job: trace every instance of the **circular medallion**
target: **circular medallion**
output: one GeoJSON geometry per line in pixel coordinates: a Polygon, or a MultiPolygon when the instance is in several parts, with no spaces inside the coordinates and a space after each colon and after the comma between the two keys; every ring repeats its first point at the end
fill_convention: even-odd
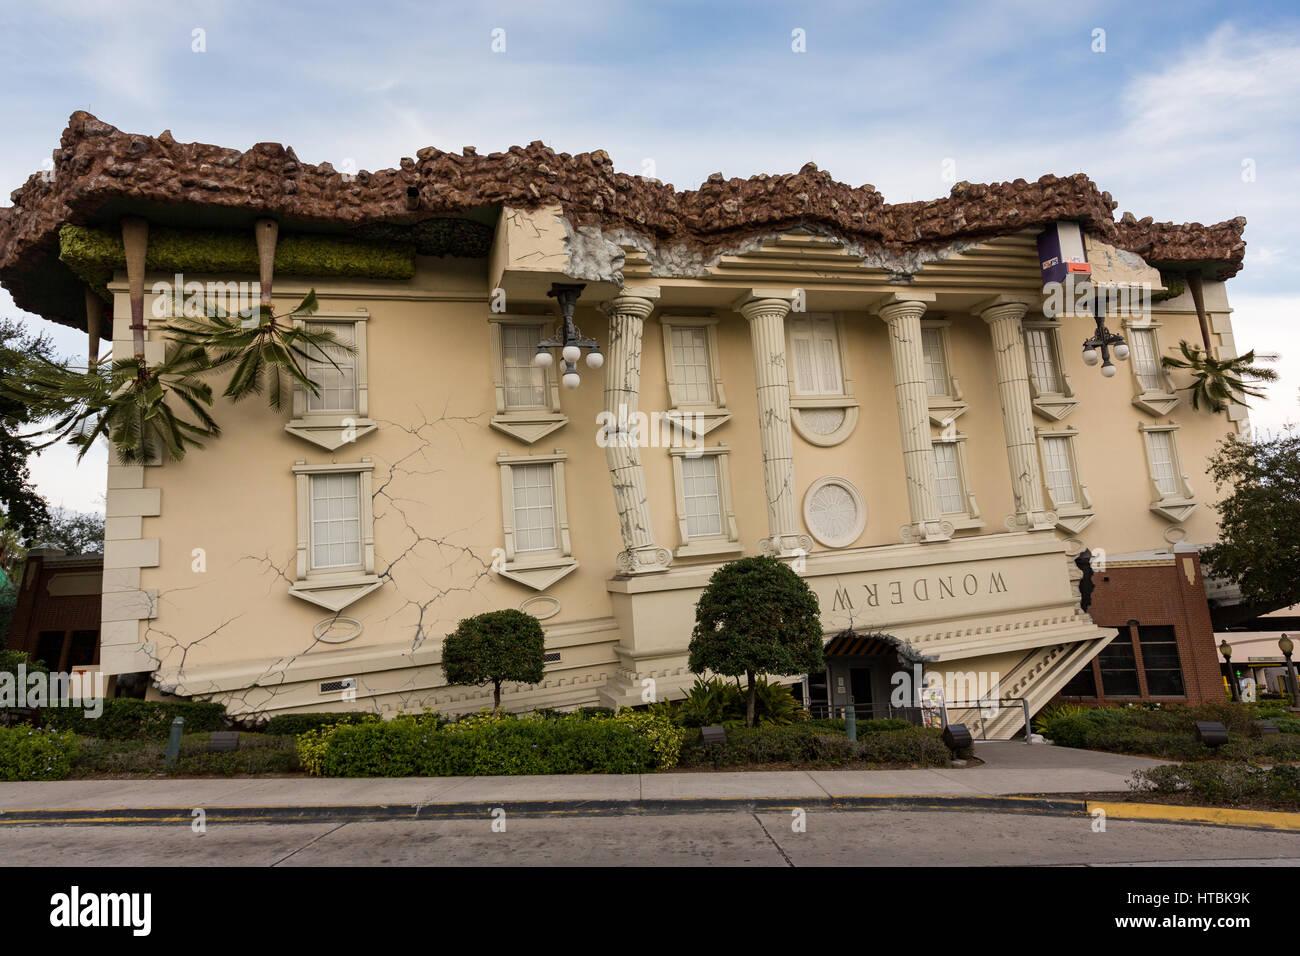
{"type": "Polygon", "coordinates": [[[805,522],[811,535],[822,545],[829,548],[841,548],[850,546],[860,537],[866,525],[866,506],[862,495],[853,483],[844,478],[829,476],[817,480],[808,489],[805,495],[803,508],[805,522]]]}
{"type": "Polygon", "coordinates": [[[1168,528],[1164,531],[1164,537],[1167,542],[1171,544],[1177,544],[1185,540],[1187,533],[1184,527],[1176,525],[1168,528]]]}
{"type": "Polygon", "coordinates": [[[313,634],[316,640],[326,643],[335,644],[345,643],[359,636],[363,630],[363,626],[361,622],[355,619],[346,617],[333,617],[322,620],[313,627],[313,634]]]}
{"type": "Polygon", "coordinates": [[[537,595],[522,602],[519,607],[520,611],[530,614],[540,620],[545,620],[555,616],[561,611],[561,605],[557,598],[547,595],[537,595]]]}

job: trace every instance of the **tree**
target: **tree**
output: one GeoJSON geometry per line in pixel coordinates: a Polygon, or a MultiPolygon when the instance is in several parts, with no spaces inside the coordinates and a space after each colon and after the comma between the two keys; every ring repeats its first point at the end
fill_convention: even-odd
{"type": "Polygon", "coordinates": [[[57,508],[51,514],[48,520],[37,527],[32,537],[32,544],[51,544],[72,555],[81,555],[102,553],[104,549],[105,516],[99,513],[74,511],[69,509],[57,508]]]}
{"type": "Polygon", "coordinates": [[[493,684],[493,709],[500,710],[501,685],[506,681],[528,684],[538,683],[544,679],[544,633],[537,617],[512,609],[489,612],[460,621],[455,632],[448,634],[443,643],[442,663],[447,682],[456,685],[479,686],[493,684]]]}
{"type": "MultiPolygon", "coordinates": [[[[1253,350],[1234,358],[1216,359],[1200,346],[1193,346],[1184,340],[1178,343],[1182,358],[1165,355],[1162,359],[1163,367],[1191,371],[1192,383],[1182,389],[1190,392],[1192,408],[1197,409],[1204,403],[1213,413],[1222,412],[1234,398],[1243,405],[1242,396],[1265,397],[1265,393],[1252,383],[1277,381],[1278,374],[1275,370],[1256,364],[1257,358],[1253,350]]],[[[1276,361],[1276,356],[1262,357],[1258,361],[1276,361]]]]}
{"type": "Polygon", "coordinates": [[[738,678],[743,674],[747,680],[746,726],[755,726],[756,678],[760,674],[795,675],[823,669],[822,633],[817,596],[789,566],[767,556],[740,559],[721,566],[712,576],[696,607],[696,620],[689,647],[689,668],[698,675],[708,671],[738,678]]]}
{"type": "MultiPolygon", "coordinates": [[[[29,534],[32,528],[49,518],[46,503],[31,483],[28,459],[36,450],[29,438],[20,434],[23,429],[33,424],[37,419],[29,405],[0,393],[0,509],[2,522],[16,535],[29,534]]],[[[12,319],[0,319],[0,381],[13,380],[34,356],[53,361],[54,353],[52,342],[46,334],[34,335],[12,319]]]]}
{"type": "Polygon", "coordinates": [[[1300,435],[1289,429],[1281,435],[1251,441],[1232,435],[1223,440],[1210,461],[1209,473],[1218,489],[1229,488],[1227,495],[1219,501],[1219,541],[1202,551],[1202,557],[1212,574],[1229,579],[1240,588],[1245,603],[1278,607],[1300,603],[1300,435]]]}
{"type": "Polygon", "coordinates": [[[297,383],[319,395],[319,386],[306,374],[306,362],[325,360],[337,365],[331,353],[354,350],[330,332],[311,330],[298,322],[319,309],[314,289],[290,313],[275,315],[269,305],[262,305],[258,316],[230,315],[211,307],[200,317],[175,316],[165,328],[175,347],[161,363],[150,365],[144,355],[143,330],[133,329],[135,354],[106,363],[91,362],[83,366],[37,354],[26,357],[12,374],[0,381],[0,399],[16,402],[27,408],[30,421],[52,421],[41,433],[48,438],[34,450],[65,440],[85,454],[101,436],[109,439],[123,464],[139,464],[167,455],[177,461],[190,449],[220,435],[220,427],[209,412],[213,400],[212,387],[201,377],[229,369],[233,370],[223,394],[234,402],[253,394],[265,394],[272,409],[282,408],[288,383],[297,383]]]}

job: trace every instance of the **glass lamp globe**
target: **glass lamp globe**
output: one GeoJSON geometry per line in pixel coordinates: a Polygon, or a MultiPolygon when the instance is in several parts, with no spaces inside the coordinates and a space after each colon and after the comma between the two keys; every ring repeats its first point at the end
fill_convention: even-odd
{"type": "Polygon", "coordinates": [[[579,359],[581,352],[578,346],[570,344],[565,346],[562,351],[563,358],[566,362],[575,363],[579,359]]]}
{"type": "Polygon", "coordinates": [[[1096,366],[1099,361],[1099,354],[1097,350],[1092,348],[1086,348],[1082,354],[1084,364],[1088,366],[1096,366]]]}
{"type": "Polygon", "coordinates": [[[1112,364],[1108,363],[1102,366],[1101,372],[1104,377],[1113,377],[1116,373],[1116,367],[1112,364]]]}
{"type": "Polygon", "coordinates": [[[540,350],[534,355],[533,364],[538,367],[545,368],[549,368],[553,363],[553,356],[549,350],[540,350]]]}
{"type": "Polygon", "coordinates": [[[1128,345],[1124,343],[1118,343],[1114,349],[1114,354],[1117,359],[1122,360],[1126,360],[1130,354],[1130,350],[1128,345]]]}
{"type": "Polygon", "coordinates": [[[586,360],[588,366],[593,369],[600,369],[603,365],[604,359],[603,354],[594,349],[588,353],[586,360]]]}
{"type": "Polygon", "coordinates": [[[580,377],[576,371],[571,370],[564,373],[562,377],[562,383],[565,388],[572,390],[578,388],[580,384],[580,377]]]}

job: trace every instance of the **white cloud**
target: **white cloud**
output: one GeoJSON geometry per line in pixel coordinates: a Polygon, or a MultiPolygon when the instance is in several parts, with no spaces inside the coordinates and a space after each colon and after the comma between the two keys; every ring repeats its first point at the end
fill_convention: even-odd
{"type": "Polygon", "coordinates": [[[1274,431],[1288,423],[1300,425],[1300,295],[1266,295],[1234,294],[1231,283],[1228,288],[1235,342],[1239,353],[1253,348],[1257,353],[1277,353],[1281,359],[1273,366],[1279,373],[1279,380],[1266,386],[1267,399],[1250,399],[1250,420],[1255,431],[1274,431]]]}

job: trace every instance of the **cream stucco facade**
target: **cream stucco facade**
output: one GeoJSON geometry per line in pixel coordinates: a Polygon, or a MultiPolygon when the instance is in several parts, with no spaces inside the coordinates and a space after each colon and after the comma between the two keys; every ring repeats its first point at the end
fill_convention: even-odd
{"type": "MultiPolygon", "coordinates": [[[[657,248],[640,236],[572,228],[556,206],[528,211],[502,208],[488,258],[419,258],[412,280],[276,279],[273,306],[285,313],[312,287],[322,306],[314,321],[338,323],[360,337],[349,397],[330,413],[217,400],[224,436],[179,462],[108,469],[101,669],[110,674],[149,671],[160,691],[223,701],[233,714],[350,709],[469,711],[490,702],[490,692],[444,684],[439,663],[442,637],[468,614],[517,606],[543,619],[549,662],[541,685],[506,688],[510,708],[633,703],[680,695],[693,679],[685,664],[695,599],[720,562],[763,552],[792,561],[819,597],[828,638],[846,628],[891,634],[932,671],[991,674],[1001,696],[1043,705],[1114,636],[1080,611],[1074,555],[1084,547],[1114,553],[1213,541],[1217,525],[1204,463],[1218,441],[1244,419],[1239,406],[1220,416],[1191,409],[1164,372],[1133,371],[1141,348],[1108,380],[1079,358],[1091,319],[1046,317],[1034,229],[941,247],[906,262],[802,229],[753,237],[709,258],[657,248]],[[504,363],[557,324],[549,291],[553,282],[584,282],[575,323],[599,342],[607,360],[574,390],[504,363]],[[611,442],[620,421],[676,410],[692,418],[644,433],[638,446],[611,442]],[[334,498],[348,552],[341,563],[324,559],[334,498]],[[703,455],[664,446],[672,435],[703,455]]],[[[1190,292],[1156,304],[1137,334],[1156,357],[1202,335],[1190,292]]],[[[1206,280],[1203,291],[1216,350],[1235,355],[1225,284],[1206,280]]],[[[115,353],[130,354],[130,284],[124,271],[112,281],[115,353]]],[[[1117,260],[1140,280],[1160,282],[1155,270],[1092,239],[1089,258],[1117,260]]],[[[166,348],[159,318],[147,318],[150,352],[166,348]]],[[[154,316],[152,284],[172,276],[144,275],[145,317],[154,316]]],[[[1011,709],[988,732],[1007,736],[1020,725],[1011,709]]]]}

